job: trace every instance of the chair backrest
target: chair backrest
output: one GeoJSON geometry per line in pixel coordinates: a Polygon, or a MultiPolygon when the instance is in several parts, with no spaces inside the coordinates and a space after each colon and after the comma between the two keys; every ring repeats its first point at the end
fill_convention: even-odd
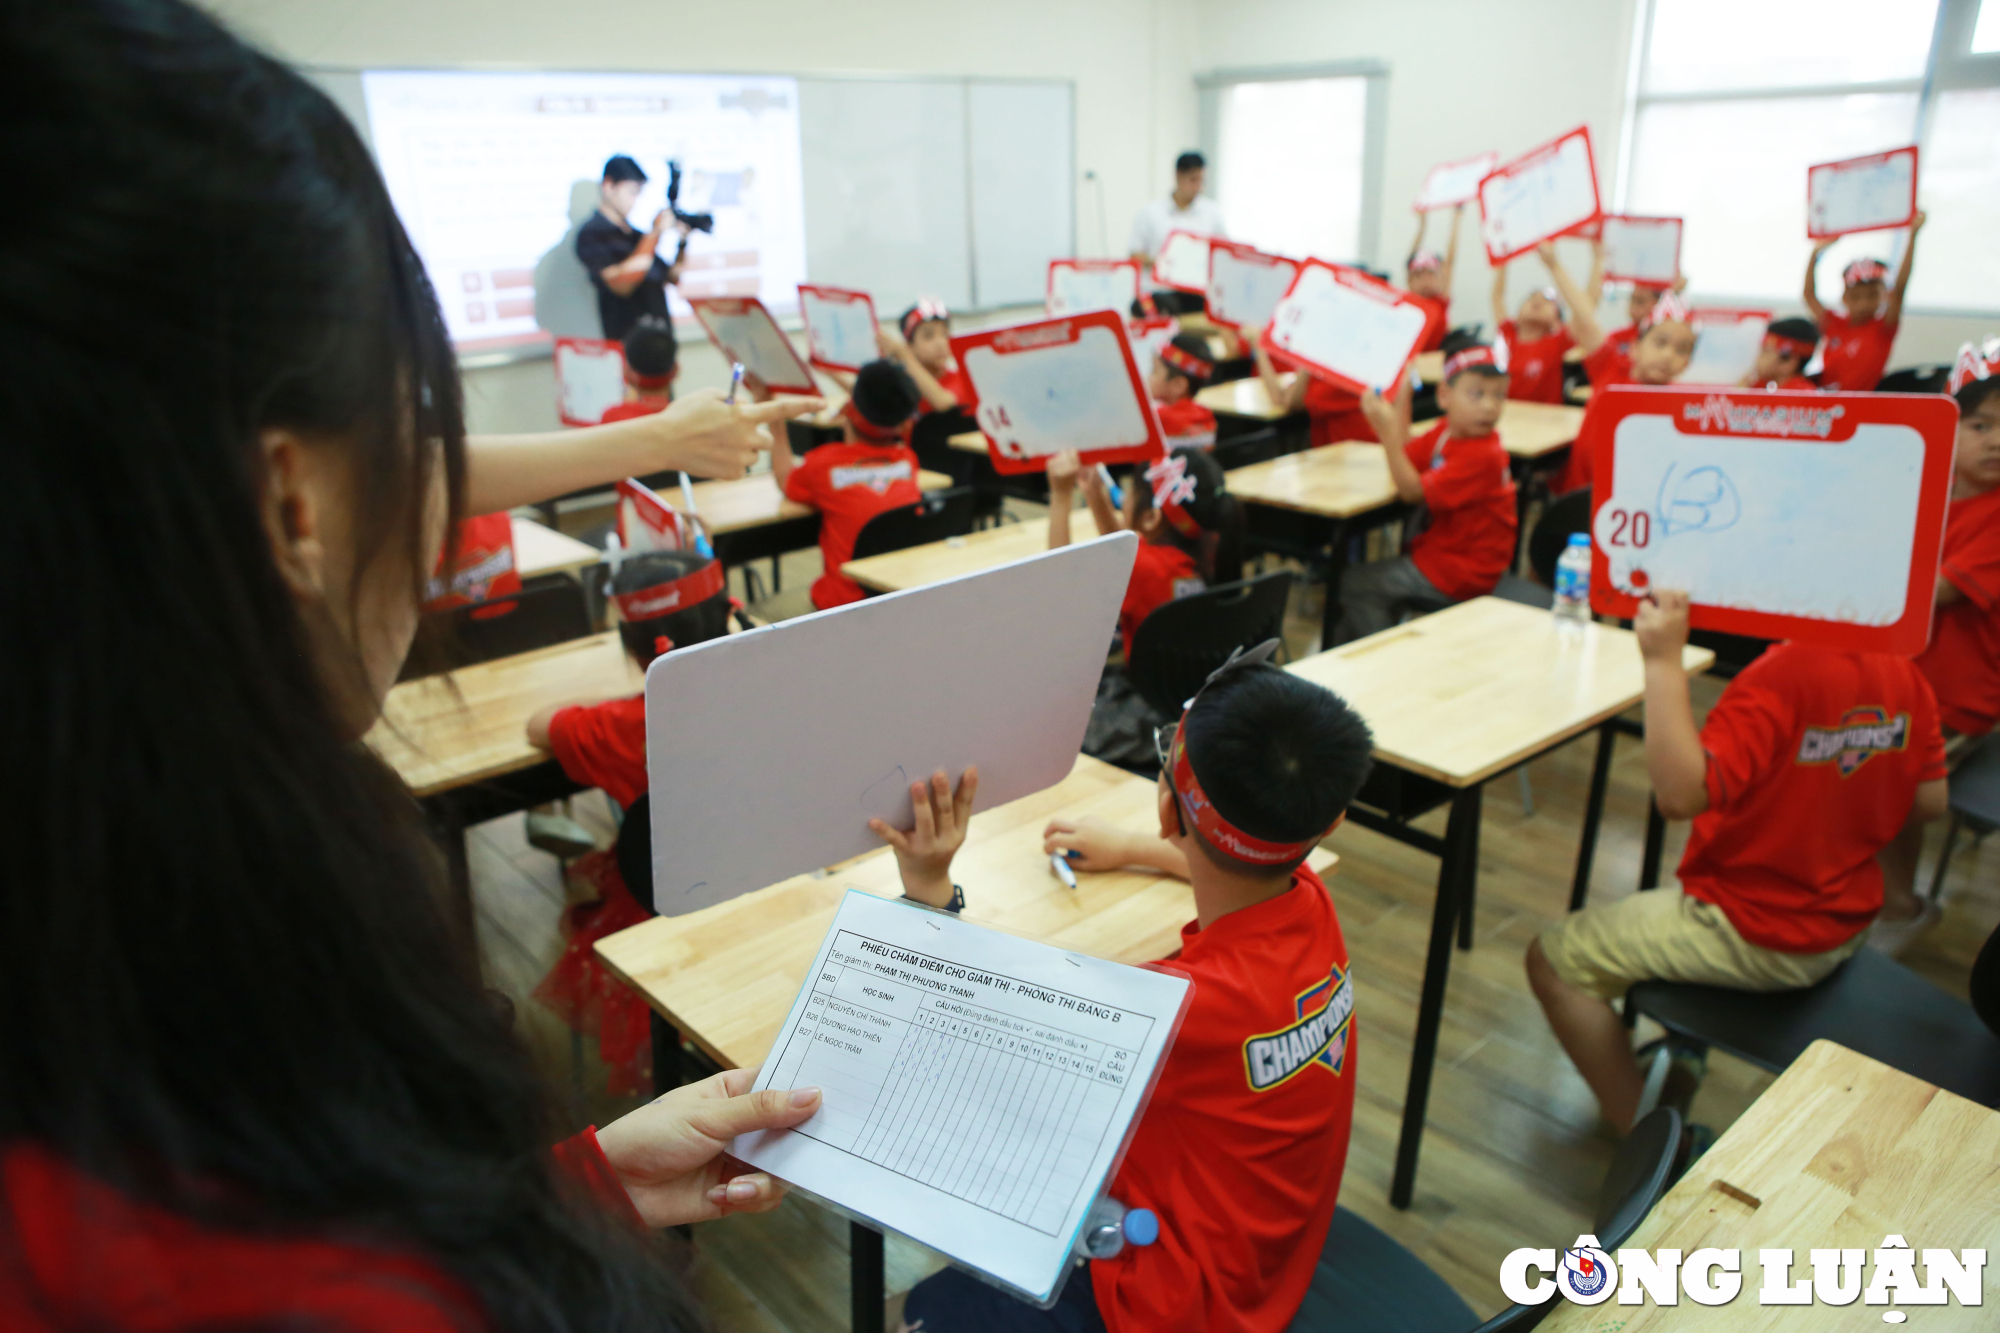
{"type": "Polygon", "coordinates": [[[651,852],[650,809],[650,793],[641,793],[624,812],[613,850],[614,858],[626,887],[636,901],[649,912],[655,911],[653,899],[653,862],[651,852]]]}
{"type": "Polygon", "coordinates": [[[1220,466],[1227,471],[1276,458],[1287,452],[1287,443],[1276,424],[1218,440],[1212,451],[1212,455],[1220,466]]]}
{"type": "Polygon", "coordinates": [[[1235,649],[1251,647],[1282,634],[1287,599],[1296,576],[1283,570],[1219,586],[1159,606],[1143,620],[1128,648],[1127,676],[1142,698],[1165,719],[1179,718],[1187,701],[1235,649]]]}
{"type": "Polygon", "coordinates": [[[460,665],[472,665],[587,636],[593,631],[581,583],[567,575],[552,574],[526,581],[520,591],[448,611],[452,661],[460,665]],[[500,610],[511,603],[512,610],[500,610]]]}
{"type": "Polygon", "coordinates": [[[967,486],[927,494],[918,502],[883,511],[867,521],[857,536],[852,558],[858,559],[965,535],[972,531],[975,517],[975,492],[967,486]]]}
{"type": "Polygon", "coordinates": [[[1640,1120],[1623,1141],[1601,1187],[1594,1220],[1595,1233],[1603,1250],[1612,1251],[1625,1244],[1666,1190],[1682,1137],[1682,1119],[1677,1109],[1662,1105],[1640,1120]]]}
{"type": "Polygon", "coordinates": [[[1590,531],[1592,491],[1586,488],[1554,499],[1545,506],[1530,536],[1528,549],[1531,569],[1542,584],[1554,588],[1556,566],[1572,533],[1590,531]]]}
{"type": "Polygon", "coordinates": [[[1884,375],[1876,387],[1876,392],[1917,393],[1945,393],[1952,367],[1948,365],[1925,365],[1896,370],[1884,375]]]}

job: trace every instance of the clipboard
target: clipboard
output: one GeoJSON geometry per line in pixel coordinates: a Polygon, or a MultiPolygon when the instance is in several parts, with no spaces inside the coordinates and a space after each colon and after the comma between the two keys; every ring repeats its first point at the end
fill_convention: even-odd
{"type": "Polygon", "coordinates": [[[1581,126],[1496,168],[1478,183],[1482,240],[1491,263],[1498,264],[1530,251],[1543,241],[1580,232],[1599,223],[1604,214],[1588,126],[1581,126]]]}
{"type": "Polygon", "coordinates": [[[554,341],[553,363],[557,382],[558,417],[564,426],[581,427],[599,424],[606,411],[624,401],[625,363],[620,342],[558,336],[554,341]]]}
{"type": "Polygon", "coordinates": [[[1077,450],[1083,464],[1125,462],[1165,456],[1165,443],[1147,388],[1148,367],[1141,369],[1134,354],[1123,315],[1106,309],[952,337],[953,356],[972,383],[977,405],[973,416],[987,440],[995,470],[1010,474],[1045,471],[1049,457],[1064,450],[1077,450]]]}
{"type": "Polygon", "coordinates": [[[879,328],[871,296],[858,290],[798,283],[800,309],[808,341],[809,363],[816,368],[852,373],[881,356],[877,340],[879,328]]]}
{"type": "Polygon", "coordinates": [[[1357,269],[1312,258],[1303,262],[1288,293],[1279,301],[1264,335],[1268,345],[1321,379],[1357,395],[1373,387],[1387,395],[1394,389],[1412,358],[1444,318],[1440,309],[1357,269]]]}
{"type": "Polygon", "coordinates": [[[1604,276],[1607,280],[1628,281],[1643,286],[1662,289],[1670,287],[1680,276],[1679,263],[1683,226],[1682,218],[1623,215],[1607,215],[1602,219],[1601,236],[1604,248],[1604,276]]]}
{"type": "Polygon", "coordinates": [[[1951,478],[1958,407],[1943,395],[1711,390],[1614,386],[1591,403],[1592,436],[1577,443],[1594,450],[1592,607],[1599,613],[1629,618],[1652,588],[1690,591],[1694,627],[1765,638],[1806,640],[1845,650],[1919,654],[1928,642],[1951,478]]]}
{"type": "Polygon", "coordinates": [[[1138,298],[1140,286],[1140,264],[1132,259],[1102,259],[1061,258],[1051,260],[1048,265],[1045,311],[1051,316],[1073,314],[1099,309],[1114,309],[1122,315],[1130,311],[1138,298]]]}
{"type": "Polygon", "coordinates": [[[756,297],[693,297],[687,302],[709,337],[724,354],[758,376],[773,393],[817,395],[819,391],[814,377],[770,312],[756,297]]]}
{"type": "Polygon", "coordinates": [[[1808,170],[1807,233],[1810,239],[1827,239],[1857,232],[1905,227],[1913,221],[1917,206],[1919,150],[1915,145],[1866,156],[1813,165],[1808,170]]]}
{"type": "Polygon", "coordinates": [[[1246,327],[1262,330],[1298,272],[1300,262],[1227,240],[1215,239],[1209,245],[1209,273],[1206,293],[1207,315],[1213,323],[1234,330],[1246,327]]]}
{"type": "Polygon", "coordinates": [[[1175,228],[1168,233],[1153,261],[1153,276],[1158,285],[1198,294],[1207,291],[1211,238],[1175,228]]]}
{"type": "Polygon", "coordinates": [[[1436,165],[1428,172],[1414,202],[1414,212],[1423,213],[1471,202],[1477,198],[1481,180],[1499,164],[1499,153],[1487,152],[1472,158],[1436,165]]]}

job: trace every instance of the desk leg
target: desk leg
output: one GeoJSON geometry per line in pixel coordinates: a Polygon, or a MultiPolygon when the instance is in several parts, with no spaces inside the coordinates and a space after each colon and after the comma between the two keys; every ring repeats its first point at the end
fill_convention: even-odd
{"type": "Polygon", "coordinates": [[[1476,870],[1479,787],[1459,791],[1453,798],[1439,871],[1408,1084],[1391,1191],[1391,1204],[1400,1209],[1410,1206],[1439,1033],[1452,945],[1452,924],[1463,893],[1470,888],[1476,870]]]}
{"type": "Polygon", "coordinates": [[[1471,831],[1469,837],[1471,850],[1463,878],[1463,893],[1457,909],[1459,950],[1469,952],[1473,946],[1473,918],[1476,898],[1477,850],[1480,840],[1483,815],[1482,787],[1473,789],[1470,804],[1471,831]]]}
{"type": "Polygon", "coordinates": [[[1569,909],[1572,913],[1582,908],[1586,900],[1616,737],[1615,719],[1600,725],[1598,748],[1594,762],[1569,909]]]}
{"type": "Polygon", "coordinates": [[[1347,556],[1346,549],[1350,534],[1348,524],[1336,520],[1331,526],[1331,537],[1326,574],[1326,587],[1323,607],[1321,652],[1335,646],[1335,632],[1340,619],[1339,591],[1347,556]]]}
{"type": "Polygon", "coordinates": [[[1639,887],[1642,891],[1658,888],[1659,883],[1665,828],[1665,820],[1658,807],[1656,800],[1649,796],[1648,814],[1639,887]]]}
{"type": "Polygon", "coordinates": [[[681,1086],[685,1080],[681,1047],[681,1034],[656,1011],[649,1011],[652,1052],[652,1072],[655,1096],[663,1095],[681,1086]]]}
{"type": "Polygon", "coordinates": [[[851,1327],[854,1333],[881,1333],[886,1324],[886,1300],[883,1237],[881,1233],[859,1222],[850,1222],[851,1327]]]}

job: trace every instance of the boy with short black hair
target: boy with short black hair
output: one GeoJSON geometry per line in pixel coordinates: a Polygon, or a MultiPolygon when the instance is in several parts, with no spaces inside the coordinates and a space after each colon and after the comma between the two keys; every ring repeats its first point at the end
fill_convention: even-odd
{"type": "Polygon", "coordinates": [[[1213,412],[1195,400],[1197,392],[1214,376],[1214,361],[1204,337],[1191,332],[1180,332],[1162,349],[1149,371],[1148,387],[1169,449],[1209,449],[1216,443],[1217,423],[1213,412]]]}
{"type": "Polygon", "coordinates": [[[1509,376],[1495,350],[1464,333],[1455,333],[1446,341],[1444,366],[1437,393],[1442,419],[1417,439],[1408,439],[1408,381],[1398,404],[1392,406],[1372,389],[1360,399],[1383,443],[1398,496],[1405,504],[1423,504],[1428,521],[1410,542],[1408,556],[1347,568],[1337,591],[1343,612],[1334,639],[1341,644],[1394,626],[1404,611],[1427,613],[1492,591],[1513,558],[1518,520],[1509,459],[1496,431],[1507,400],[1509,376]]]}
{"type": "MultiPolygon", "coordinates": [[[[1275,639],[1216,671],[1175,725],[1161,729],[1157,837],[1091,820],[1054,820],[1045,829],[1045,850],[1087,873],[1143,865],[1190,882],[1197,911],[1172,962],[1195,981],[1187,1013],[1109,1195],[1159,1218],[1159,1237],[1072,1275],[1057,1307],[1044,1313],[950,1268],[919,1285],[908,1297],[905,1329],[1139,1333],[1281,1333],[1291,1324],[1318,1263],[1338,1194],[1352,1122],[1355,1048],[1347,954],[1333,901],[1305,859],[1340,821],[1369,768],[1372,740],[1366,723],[1334,694],[1268,664],[1275,639]]],[[[914,835],[873,826],[896,849],[908,897],[945,908],[955,900],[948,869],[971,804],[962,779],[957,806],[941,772],[911,791],[920,813],[914,835]]],[[[962,902],[978,913],[977,886],[962,902]]]]}
{"type": "Polygon", "coordinates": [[[782,439],[771,450],[772,472],[785,497],[812,506],[821,513],[820,546],[825,570],[810,589],[813,605],[822,610],[864,599],[864,589],[840,572],[866,522],[883,511],[921,500],[918,459],[907,443],[910,422],[918,415],[921,395],[909,372],[898,362],[885,359],[868,363],[857,372],[851,394],[842,415],[844,442],[816,447],[801,461],[782,439]]]}
{"type": "Polygon", "coordinates": [[[678,373],[677,340],[669,323],[647,315],[637,322],[623,343],[625,400],[607,410],[599,420],[603,424],[661,412],[673,402],[672,385],[678,373]]]}
{"type": "Polygon", "coordinates": [[[1768,326],[1752,368],[1737,387],[1791,390],[1816,390],[1819,386],[1801,372],[1814,354],[1818,340],[1818,329],[1811,321],[1797,317],[1787,317],[1773,322],[1768,326]]]}
{"type": "MultiPolygon", "coordinates": [[[[1654,797],[1665,817],[1694,819],[1676,889],[1662,888],[1572,913],[1531,943],[1526,960],[1528,978],[1557,1036],[1615,1128],[1624,1133],[1648,1109],[1672,1071],[1673,1056],[1664,1044],[1655,1050],[1650,1078],[1631,1050],[1627,1028],[1611,1004],[1639,981],[1655,979],[1759,991],[1794,989],[1817,983],[1853,954],[1883,904],[1883,870],[1877,859],[1908,823],[1934,820],[1946,810],[1945,758],[1935,699],[1910,659],[1884,653],[1851,653],[1794,641],[1774,645],[1732,680],[1698,732],[1681,657],[1689,634],[1689,597],[1665,590],[1639,608],[1634,627],[1645,666],[1645,744],[1654,797]]],[[[1683,1078],[1691,1095],[1699,1064],[1683,1078]]]]}
{"type": "Polygon", "coordinates": [[[1899,328],[1901,310],[1911,276],[1917,235],[1927,220],[1920,209],[1912,221],[1892,290],[1884,285],[1889,269],[1873,257],[1854,260],[1843,271],[1843,313],[1829,312],[1818,298],[1816,271],[1821,256],[1838,237],[1815,242],[1804,277],[1803,302],[1825,339],[1819,385],[1827,390],[1874,391],[1884,372],[1899,328]]]}

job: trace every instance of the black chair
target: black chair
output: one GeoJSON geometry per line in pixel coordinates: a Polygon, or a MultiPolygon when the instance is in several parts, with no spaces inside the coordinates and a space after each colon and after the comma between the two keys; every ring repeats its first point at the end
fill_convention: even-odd
{"type": "Polygon", "coordinates": [[[521,591],[448,611],[451,636],[459,647],[457,658],[465,665],[488,661],[587,636],[593,632],[581,583],[560,573],[526,581],[521,591]]]}
{"type": "Polygon", "coordinates": [[[1134,688],[1152,709],[1168,720],[1179,718],[1186,702],[1237,647],[1251,647],[1282,634],[1286,605],[1295,576],[1291,570],[1283,570],[1227,584],[1160,605],[1141,622],[1127,653],[1127,674],[1134,688]]]}
{"type": "MultiPolygon", "coordinates": [[[[1447,1283],[1409,1250],[1353,1213],[1337,1207],[1318,1267],[1288,1333],[1358,1333],[1397,1329],[1397,1333],[1526,1333],[1563,1303],[1556,1295],[1540,1306],[1512,1305],[1483,1323],[1447,1283]]],[[[1593,1227],[1603,1249],[1614,1250],[1626,1241],[1665,1191],[1682,1138],[1680,1116],[1673,1108],[1660,1108],[1641,1121],[1622,1143],[1605,1178],[1593,1227]]]]}
{"type": "Polygon", "coordinates": [[[1554,587],[1556,567],[1572,533],[1590,531],[1592,492],[1588,487],[1552,499],[1543,509],[1529,536],[1528,545],[1529,563],[1537,581],[1550,588],[1554,587]]]}
{"type": "Polygon", "coordinates": [[[917,502],[881,512],[868,520],[856,537],[852,558],[859,559],[969,534],[974,527],[976,496],[972,488],[960,487],[927,494],[917,502]]]}
{"type": "Polygon", "coordinates": [[[624,884],[638,904],[650,912],[655,912],[650,827],[650,793],[641,793],[624,812],[613,848],[614,858],[624,884]]]}
{"type": "Polygon", "coordinates": [[[1289,442],[1276,425],[1217,440],[1211,454],[1225,472],[1276,458],[1290,451],[1289,442]]]}
{"type": "Polygon", "coordinates": [[[1553,588],[1536,583],[1509,572],[1502,575],[1492,594],[1499,598],[1546,610],[1553,609],[1553,588]]]}
{"type": "MultiPolygon", "coordinates": [[[[2000,1107],[2000,1038],[1972,1008],[1896,961],[1865,946],[1823,981],[1798,991],[1759,992],[1659,981],[1642,982],[1628,990],[1624,1010],[1628,1025],[1646,1014],[1679,1038],[1721,1050],[1773,1073],[1784,1070],[1814,1040],[1825,1038],[1987,1107],[2000,1107]]],[[[1989,939],[1975,968],[1973,993],[1991,996],[2000,984],[2000,952],[1989,939]]]]}
{"type": "Polygon", "coordinates": [[[1886,393],[1931,393],[1940,394],[1945,393],[1952,367],[1948,364],[1934,364],[1897,370],[1886,374],[1877,385],[1875,391],[1886,393]]]}
{"type": "Polygon", "coordinates": [[[1960,761],[1950,775],[1949,821],[1944,841],[1928,894],[1934,901],[1938,897],[1960,834],[1969,825],[1977,841],[2000,825],[2000,742],[1985,742],[1960,761]]]}

